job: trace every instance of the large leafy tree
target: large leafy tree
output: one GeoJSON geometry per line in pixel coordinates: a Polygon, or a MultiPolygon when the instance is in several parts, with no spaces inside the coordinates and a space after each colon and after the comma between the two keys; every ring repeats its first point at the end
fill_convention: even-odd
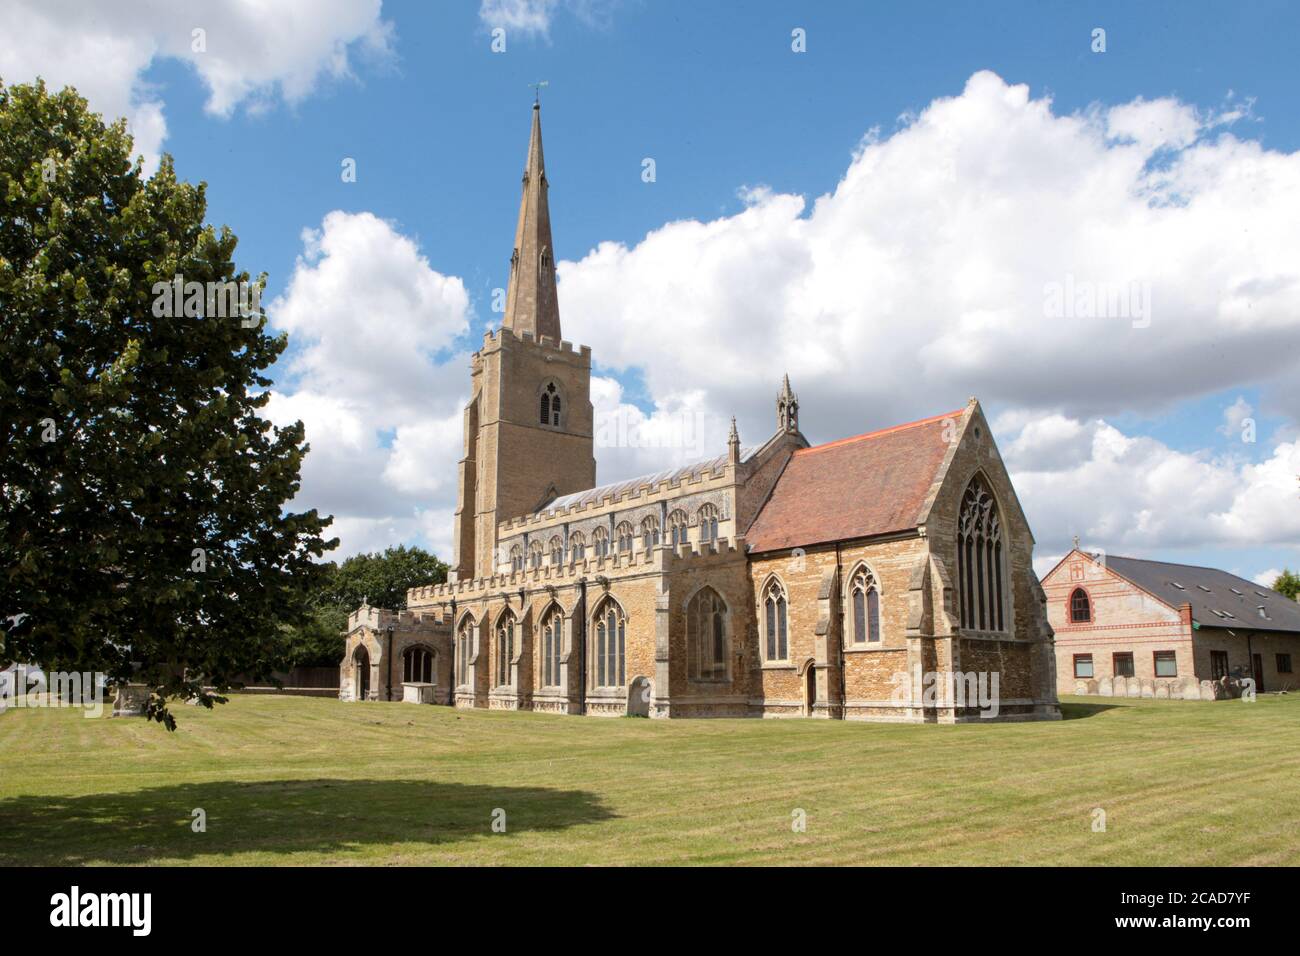
{"type": "Polygon", "coordinates": [[[178,698],[213,704],[203,685],[224,689],[237,674],[267,672],[282,647],[281,622],[307,615],[306,598],[325,572],[313,559],[336,544],[321,537],[331,519],[284,510],[296,492],[306,447],[301,422],[278,430],[260,416],[271,382],[262,373],[282,353],[287,340],[267,334],[264,315],[220,317],[207,300],[201,315],[187,315],[178,307],[157,309],[160,289],[179,275],[187,283],[251,282],[233,263],[236,236],[205,224],[205,188],[177,180],[170,157],[146,180],[122,121],[106,126],[73,89],[50,93],[41,83],[0,88],[0,438],[0,614],[6,621],[2,659],[32,662],[51,670],[90,670],[153,687],[147,714],[174,729],[167,701],[178,698]]]}

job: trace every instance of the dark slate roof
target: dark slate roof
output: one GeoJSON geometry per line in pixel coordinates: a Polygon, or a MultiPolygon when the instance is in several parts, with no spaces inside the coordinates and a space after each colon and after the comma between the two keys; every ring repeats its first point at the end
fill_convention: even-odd
{"type": "MultiPolygon", "coordinates": [[[[724,454],[707,459],[697,461],[674,468],[561,496],[550,502],[535,513],[542,514],[552,514],[574,505],[599,504],[607,495],[616,500],[624,493],[633,493],[639,488],[647,486],[653,489],[662,481],[677,482],[696,479],[705,475],[721,471],[727,463],[729,455],[724,454]]],[[[744,462],[749,460],[760,448],[743,446],[740,450],[740,460],[744,462]]]]}
{"type": "Polygon", "coordinates": [[[1275,591],[1221,570],[1203,567],[1108,555],[1104,561],[1107,568],[1175,608],[1187,603],[1191,605],[1193,619],[1202,626],[1300,632],[1300,604],[1275,591]],[[1267,618],[1260,616],[1261,605],[1267,618]]]}
{"type": "Polygon", "coordinates": [[[752,552],[776,550],[872,536],[915,528],[948,450],[944,422],[961,419],[964,409],[794,452],[768,500],[745,536],[752,552]]]}

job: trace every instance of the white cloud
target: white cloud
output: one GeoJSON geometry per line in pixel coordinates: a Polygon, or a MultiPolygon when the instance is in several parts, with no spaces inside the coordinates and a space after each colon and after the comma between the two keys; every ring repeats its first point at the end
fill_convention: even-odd
{"type": "Polygon", "coordinates": [[[490,29],[500,27],[509,30],[519,30],[525,34],[548,35],[552,17],[558,4],[558,0],[482,0],[479,15],[483,24],[490,29]]]}
{"type": "Polygon", "coordinates": [[[327,214],[318,229],[303,230],[304,248],[285,292],[266,307],[274,327],[290,332],[292,355],[287,356],[266,414],[277,425],[303,420],[311,451],[304,461],[302,487],[294,505],[336,515],[331,533],[342,539],[337,557],[424,537],[439,554],[448,554],[456,489],[455,464],[460,454],[463,403],[468,398],[467,356],[453,348],[471,318],[468,295],[460,279],[436,273],[411,240],[372,214],[335,212],[327,214]]]}
{"type": "Polygon", "coordinates": [[[0,74],[8,84],[31,81],[41,75],[53,89],[73,84],[108,123],[126,116],[137,153],[144,153],[148,172],[155,167],[167,130],[162,97],[143,77],[153,63],[167,58],[185,62],[197,73],[208,91],[207,111],[227,118],[241,103],[260,110],[278,98],[292,104],[311,94],[323,77],[338,79],[352,76],[352,55],[387,57],[391,50],[391,25],[380,17],[381,0],[169,0],[165,3],[121,0],[108,6],[69,0],[7,0],[0,8],[0,74]],[[203,29],[205,50],[196,52],[194,30],[203,29]]]}
{"type": "MultiPolygon", "coordinates": [[[[959,406],[973,392],[996,408],[994,428],[1044,555],[1063,555],[1073,534],[1115,553],[1170,549],[1287,547],[1300,541],[1295,475],[1300,472],[1300,442],[1284,427],[1261,462],[1240,451],[1188,453],[1151,438],[1124,434],[1106,419],[1118,411],[1158,412],[1200,394],[1251,385],[1266,395],[1295,376],[1300,356],[1300,155],[1271,152],[1222,132],[1224,120],[1163,100],[1057,116],[1049,102],[982,72],[956,97],[936,101],[891,136],[866,136],[835,190],[813,202],[760,187],[744,189],[742,210],[716,220],[669,222],[633,245],[605,242],[578,261],[559,264],[566,338],[591,345],[603,367],[640,369],[651,402],[648,414],[629,401],[616,378],[595,377],[599,481],[610,481],[724,451],[729,414],[737,413],[743,443],[762,442],[775,428],[772,401],[784,370],[801,393],[803,426],[813,440],[827,440],[959,406]],[[1151,285],[1153,313],[1149,328],[1115,318],[1050,319],[1045,315],[1044,288],[1069,276],[1079,282],[1151,285]]],[[[461,443],[461,407],[468,385],[463,356],[440,362],[465,326],[468,307],[460,281],[435,272],[409,241],[372,216],[333,213],[313,232],[285,298],[271,313],[304,342],[291,366],[299,382],[278,407],[305,417],[313,445],[302,497],[345,516],[344,554],[394,534],[424,534],[445,554],[461,443]]],[[[1224,413],[1229,426],[1248,411],[1242,398],[1224,413]]],[[[1218,422],[1204,426],[1209,447],[1218,422]]]]}
{"type": "Polygon", "coordinates": [[[1063,553],[1073,535],[1079,535],[1085,547],[1101,548],[1110,553],[1139,555],[1156,549],[1247,548],[1289,546],[1300,542],[1300,506],[1295,475],[1300,474],[1300,442],[1278,444],[1266,460],[1256,463],[1238,457],[1180,452],[1153,438],[1128,436],[1103,420],[1080,422],[1054,417],[1026,424],[1017,435],[1003,437],[1009,471],[1037,538],[1045,551],[1063,553]],[[1073,449],[1068,457],[1059,454],[1063,434],[1073,449]]]}
{"type": "Polygon", "coordinates": [[[1252,579],[1254,583],[1259,584],[1265,587],[1271,588],[1276,580],[1281,575],[1281,570],[1276,568],[1270,568],[1254,576],[1252,579]]]}
{"type": "Polygon", "coordinates": [[[633,245],[603,242],[579,261],[560,263],[561,300],[567,336],[590,345],[605,365],[641,368],[653,397],[703,389],[705,407],[718,417],[738,412],[743,436],[763,436],[772,428],[771,398],[786,369],[802,396],[805,429],[824,439],[959,406],[973,393],[989,404],[1082,418],[1134,409],[1155,413],[1184,399],[1246,383],[1285,383],[1300,363],[1300,155],[1269,151],[1224,131],[1225,114],[1204,115],[1168,99],[1060,115],[1049,102],[986,72],[974,75],[959,96],[937,100],[890,136],[866,136],[834,191],[814,200],[761,189],[746,190],[743,210],[714,220],[669,222],[633,245]],[[1050,318],[1045,293],[1065,284],[1083,291],[1150,289],[1150,327],[1123,317],[1050,318]]]}
{"type": "Polygon", "coordinates": [[[1252,405],[1239,395],[1234,402],[1225,408],[1223,413],[1224,423],[1218,428],[1219,433],[1230,438],[1240,438],[1243,433],[1242,427],[1244,422],[1251,418],[1253,411],[1252,405]]]}
{"type": "Polygon", "coordinates": [[[597,28],[608,28],[615,10],[620,4],[620,0],[533,0],[481,0],[479,14],[482,25],[489,30],[503,28],[509,33],[514,31],[526,36],[548,38],[555,14],[562,7],[566,8],[574,17],[587,26],[597,28]]]}

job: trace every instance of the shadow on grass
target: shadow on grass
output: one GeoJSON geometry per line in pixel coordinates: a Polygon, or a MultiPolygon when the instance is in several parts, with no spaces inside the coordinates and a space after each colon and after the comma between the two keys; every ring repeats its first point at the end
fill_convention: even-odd
{"type": "Polygon", "coordinates": [[[1108,710],[1116,709],[1118,705],[1110,704],[1101,704],[1060,702],[1062,719],[1067,720],[1091,717],[1108,710]]]}
{"type": "Polygon", "coordinates": [[[225,782],[184,784],[126,792],[69,797],[25,796],[0,801],[0,832],[9,836],[0,843],[0,865],[76,865],[94,861],[138,865],[162,858],[189,858],[204,854],[316,852],[335,855],[345,861],[368,846],[404,843],[435,845],[493,835],[493,812],[505,810],[506,836],[524,831],[551,831],[614,818],[596,796],[585,791],[524,787],[501,787],[419,781],[316,779],[241,783],[225,782]],[[193,811],[200,808],[206,813],[206,832],[192,832],[193,811]]]}

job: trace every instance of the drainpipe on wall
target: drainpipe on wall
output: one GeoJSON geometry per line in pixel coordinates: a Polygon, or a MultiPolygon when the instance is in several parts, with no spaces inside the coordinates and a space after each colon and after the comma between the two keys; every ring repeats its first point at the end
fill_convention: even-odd
{"type": "MultiPolygon", "coordinates": [[[[1251,680],[1255,680],[1254,656],[1253,654],[1252,639],[1253,631],[1247,631],[1247,673],[1251,680]]],[[[1258,695],[1260,689],[1257,685],[1254,689],[1258,695]]],[[[1261,672],[1262,670],[1262,659],[1261,661],[1261,672]]]]}
{"type": "Polygon", "coordinates": [[[586,578],[577,582],[577,669],[578,673],[577,692],[577,714],[586,714],[586,578]]]}
{"type": "Polygon", "coordinates": [[[452,652],[450,656],[449,681],[449,696],[448,705],[454,708],[456,687],[456,664],[457,641],[456,624],[457,602],[453,595],[450,604],[451,611],[450,618],[452,626],[452,652]]]}
{"type": "MultiPolygon", "coordinates": [[[[839,673],[841,720],[847,720],[846,685],[846,655],[844,645],[843,622],[843,607],[841,596],[836,589],[833,593],[835,600],[835,629],[837,645],[839,652],[839,673]]],[[[835,587],[837,588],[840,580],[841,568],[841,543],[836,541],[835,587]]]]}
{"type": "Polygon", "coordinates": [[[395,624],[389,623],[387,630],[388,641],[387,660],[386,700],[392,702],[393,664],[393,648],[395,624]]]}

